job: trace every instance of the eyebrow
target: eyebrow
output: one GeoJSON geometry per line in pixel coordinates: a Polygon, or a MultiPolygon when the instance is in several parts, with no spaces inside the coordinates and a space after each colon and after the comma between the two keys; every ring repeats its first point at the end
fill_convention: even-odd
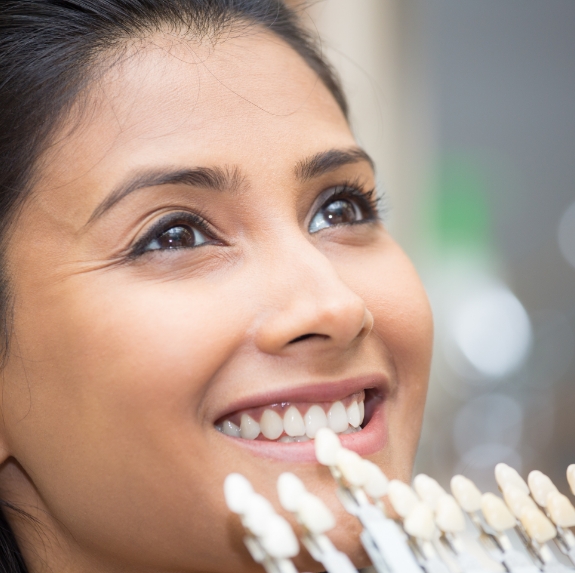
{"type": "MultiPolygon", "coordinates": [[[[235,192],[239,190],[245,180],[237,166],[233,167],[201,167],[175,170],[167,168],[154,169],[135,173],[115,188],[95,209],[87,222],[86,226],[91,224],[123,199],[135,191],[146,188],[167,185],[181,184],[199,188],[221,191],[235,192]]],[[[296,163],[294,170],[295,178],[305,182],[347,165],[365,161],[374,169],[374,162],[364,150],[358,147],[353,147],[346,149],[333,149],[315,154],[296,163]]]]}
{"type": "Polygon", "coordinates": [[[235,192],[239,189],[243,180],[238,167],[198,167],[190,169],[172,170],[163,168],[139,172],[133,175],[114,189],[98,206],[93,212],[86,225],[90,224],[97,219],[123,199],[135,191],[145,188],[166,185],[182,184],[198,188],[235,192]]]}
{"type": "Polygon", "coordinates": [[[299,180],[306,181],[320,176],[346,165],[366,161],[375,172],[375,164],[369,155],[362,149],[358,147],[352,147],[347,149],[333,149],[323,152],[318,153],[297,163],[295,169],[296,176],[299,180]]]}

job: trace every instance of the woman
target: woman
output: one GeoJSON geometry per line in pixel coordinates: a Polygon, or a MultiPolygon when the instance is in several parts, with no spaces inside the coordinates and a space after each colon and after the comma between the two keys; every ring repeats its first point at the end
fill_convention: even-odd
{"type": "MultiPolygon", "coordinates": [[[[432,332],[428,302],[411,264],[386,231],[378,215],[372,162],[354,139],[346,119],[346,106],[337,82],[286,6],[275,0],[11,0],[0,6],[0,111],[3,347],[0,442],[0,495],[4,505],[4,563],[12,559],[11,571],[111,572],[148,571],[247,571],[255,568],[242,545],[239,521],[225,509],[221,485],[229,472],[239,471],[275,503],[275,480],[282,471],[294,471],[335,510],[339,524],[331,539],[360,565],[365,564],[354,521],[342,513],[329,474],[312,461],[315,429],[328,423],[337,428],[345,445],[380,464],[390,477],[409,477],[419,433],[429,368],[432,332]]],[[[321,566],[302,556],[296,564],[312,572],[321,566]]]]}

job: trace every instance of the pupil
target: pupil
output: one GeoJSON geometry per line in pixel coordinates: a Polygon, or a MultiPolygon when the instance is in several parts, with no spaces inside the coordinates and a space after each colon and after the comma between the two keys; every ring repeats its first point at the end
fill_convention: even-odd
{"type": "Polygon", "coordinates": [[[194,246],[194,238],[192,233],[184,227],[173,227],[162,234],[159,238],[160,248],[167,249],[173,249],[194,246]]]}
{"type": "Polygon", "coordinates": [[[351,223],[355,222],[356,218],[355,210],[349,201],[338,200],[333,202],[325,208],[325,217],[330,223],[334,225],[351,223]]]}

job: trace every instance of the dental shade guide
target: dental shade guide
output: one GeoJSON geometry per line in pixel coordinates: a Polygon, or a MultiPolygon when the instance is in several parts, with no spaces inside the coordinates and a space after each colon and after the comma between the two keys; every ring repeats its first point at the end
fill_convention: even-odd
{"type": "Polygon", "coordinates": [[[270,503],[262,496],[256,493],[247,479],[240,474],[232,473],[226,477],[224,484],[224,493],[226,502],[230,510],[240,516],[242,523],[246,532],[244,543],[254,561],[262,565],[267,573],[298,573],[291,559],[299,553],[299,545],[296,537],[288,522],[282,517],[276,513],[270,503]]]}
{"type": "MultiPolygon", "coordinates": [[[[328,467],[337,484],[337,495],[347,511],[358,518],[363,527],[360,539],[377,573],[488,573],[494,566],[488,557],[498,563],[509,573],[572,573],[575,568],[559,561],[550,544],[552,540],[563,555],[575,566],[575,537],[571,529],[575,524],[575,508],[567,496],[563,495],[546,475],[538,471],[531,472],[526,482],[510,465],[498,464],[495,469],[496,479],[504,499],[491,493],[482,494],[469,478],[459,475],[451,479],[451,496],[431,477],[421,474],[414,479],[413,488],[397,480],[389,481],[375,464],[342,447],[338,437],[329,429],[323,428],[315,436],[316,457],[321,464],[328,467]],[[470,540],[465,538],[465,513],[478,533],[482,556],[470,553],[470,540]],[[399,517],[398,521],[388,518],[383,500],[384,495],[399,517]],[[508,535],[514,529],[521,544],[514,547],[508,535]]],[[[299,552],[298,541],[287,521],[277,514],[266,499],[254,492],[248,481],[238,474],[230,474],[223,486],[228,507],[240,516],[246,532],[245,544],[255,561],[262,564],[267,573],[298,573],[290,559],[299,552]]],[[[295,515],[303,530],[301,541],[314,559],[323,564],[326,573],[358,573],[346,555],[335,548],[325,533],[335,525],[333,516],[321,500],[307,491],[303,483],[294,474],[282,474],[278,482],[278,493],[282,507],[295,515]]],[[[575,463],[566,470],[571,491],[575,493],[575,463]]]]}
{"type": "MultiPolygon", "coordinates": [[[[541,570],[547,572],[566,573],[570,569],[559,562],[549,547],[548,542],[557,537],[557,530],[546,514],[542,512],[529,494],[534,492],[534,498],[543,504],[547,504],[544,498],[556,489],[549,478],[540,472],[532,472],[529,477],[530,485],[525,482],[514,469],[499,463],[496,467],[496,479],[504,497],[506,503],[516,519],[515,529],[520,539],[541,570]]],[[[560,549],[561,545],[556,542],[560,549]]]]}
{"type": "Polygon", "coordinates": [[[345,509],[359,520],[364,528],[360,536],[361,541],[373,564],[378,573],[422,573],[407,543],[405,535],[396,522],[386,516],[383,504],[378,500],[386,493],[387,481],[381,470],[375,471],[369,464],[354,452],[343,449],[338,437],[330,430],[325,428],[318,431],[315,440],[316,457],[320,464],[328,467],[338,487],[337,494],[345,509]],[[371,503],[369,497],[377,500],[375,504],[371,503]]]}
{"type": "Polygon", "coordinates": [[[325,534],[335,526],[335,520],[332,514],[321,500],[307,491],[303,483],[293,473],[282,473],[279,478],[277,485],[279,500],[284,509],[294,514],[304,531],[301,540],[312,557],[323,565],[327,573],[358,573],[347,555],[338,550],[325,534]]]}
{"type": "Polygon", "coordinates": [[[451,490],[454,497],[467,515],[479,534],[479,540],[487,554],[500,563],[510,573],[539,573],[539,568],[525,554],[513,548],[512,544],[506,532],[514,528],[516,524],[516,520],[502,499],[490,493],[482,494],[472,481],[462,475],[455,475],[451,481],[451,490]]]}
{"type": "Polygon", "coordinates": [[[437,531],[434,521],[433,511],[429,505],[419,499],[411,487],[398,480],[392,480],[389,487],[388,498],[392,506],[403,522],[403,529],[409,537],[409,544],[421,567],[426,573],[449,573],[449,569],[440,557],[434,543],[437,531]]]}
{"type": "Polygon", "coordinates": [[[568,498],[560,493],[549,477],[537,470],[533,470],[528,477],[528,483],[532,497],[555,526],[556,530],[555,544],[564,555],[570,560],[571,564],[575,565],[575,537],[569,528],[575,526],[575,509],[568,498]]]}

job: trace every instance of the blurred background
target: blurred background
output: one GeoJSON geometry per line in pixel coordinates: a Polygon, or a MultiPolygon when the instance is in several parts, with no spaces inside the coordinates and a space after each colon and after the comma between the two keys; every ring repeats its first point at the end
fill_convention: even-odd
{"type": "Polygon", "coordinates": [[[498,461],[508,462],[524,474],[535,468],[547,473],[566,492],[565,469],[575,458],[575,0],[325,0],[314,3],[306,12],[307,23],[321,34],[323,48],[342,78],[351,104],[353,126],[358,138],[377,162],[380,185],[386,194],[388,227],[416,264],[430,296],[436,323],[435,357],[427,409],[416,471],[428,473],[447,486],[453,473],[464,473],[485,489],[494,489],[493,468],[498,461]]]}

